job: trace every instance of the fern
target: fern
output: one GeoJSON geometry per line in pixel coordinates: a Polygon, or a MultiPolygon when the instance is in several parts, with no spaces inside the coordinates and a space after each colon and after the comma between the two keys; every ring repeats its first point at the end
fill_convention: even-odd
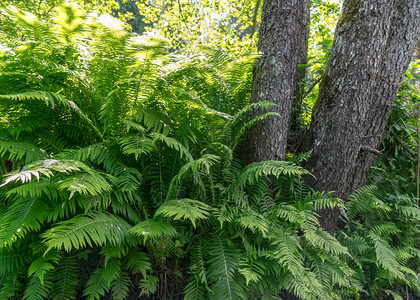
{"type": "Polygon", "coordinates": [[[130,229],[131,232],[140,236],[143,236],[145,241],[149,238],[154,239],[159,238],[165,236],[175,236],[177,232],[171,224],[154,219],[149,219],[151,220],[146,220],[136,225],[130,229]]]}
{"type": "Polygon", "coordinates": [[[129,291],[129,287],[130,283],[128,274],[124,272],[121,275],[112,282],[111,290],[113,299],[118,300],[123,300],[127,298],[129,291]]]}
{"type": "Polygon", "coordinates": [[[107,265],[102,268],[98,268],[96,269],[87,283],[83,295],[87,297],[87,299],[100,299],[111,287],[111,283],[119,277],[120,273],[120,262],[117,260],[111,260],[107,265]]]}
{"type": "Polygon", "coordinates": [[[302,275],[304,270],[301,256],[298,252],[302,249],[298,239],[295,236],[285,233],[281,229],[275,231],[275,236],[272,243],[274,248],[271,254],[267,254],[268,258],[277,260],[278,264],[289,271],[293,276],[297,277],[302,275]]]}
{"type": "Polygon", "coordinates": [[[28,274],[29,276],[38,277],[41,284],[44,285],[44,275],[50,271],[55,269],[53,263],[56,264],[60,259],[60,255],[59,253],[54,251],[50,251],[50,252],[43,256],[39,257],[32,262],[28,269],[28,274]]]}
{"type": "Polygon", "coordinates": [[[369,236],[372,241],[373,241],[375,249],[376,255],[377,260],[379,265],[390,272],[394,276],[398,278],[403,278],[403,275],[400,270],[400,266],[396,259],[396,253],[392,249],[388,243],[383,239],[374,233],[370,233],[369,236]]]}
{"type": "Polygon", "coordinates": [[[6,245],[10,246],[19,238],[24,237],[28,231],[37,231],[41,228],[41,224],[47,216],[48,212],[48,205],[42,198],[34,196],[32,197],[16,197],[6,213],[2,217],[0,223],[0,242],[3,246],[6,245]]]}
{"type": "Polygon", "coordinates": [[[131,226],[123,220],[108,213],[102,212],[91,212],[84,215],[79,215],[69,220],[61,222],[41,235],[45,244],[48,246],[48,250],[55,248],[59,250],[63,249],[68,252],[73,249],[80,249],[86,247],[87,245],[92,246],[95,244],[100,246],[109,243],[113,245],[119,244],[126,240],[128,237],[131,226]]]}
{"type": "Polygon", "coordinates": [[[220,236],[217,235],[212,238],[208,247],[208,250],[211,256],[210,260],[208,262],[209,266],[208,273],[208,279],[213,282],[212,289],[214,293],[213,298],[216,299],[245,299],[244,294],[242,290],[235,280],[235,271],[238,265],[238,257],[234,250],[228,247],[225,240],[220,236]]]}
{"type": "Polygon", "coordinates": [[[51,295],[52,299],[56,300],[63,299],[61,300],[70,299],[76,299],[76,296],[80,282],[79,281],[79,267],[77,259],[73,256],[67,256],[60,259],[59,265],[55,268],[54,277],[54,282],[51,288],[51,295]]]}
{"type": "Polygon", "coordinates": [[[98,299],[102,298],[125,299],[133,297],[204,299],[264,299],[273,298],[326,299],[381,298],[391,287],[395,295],[405,295],[407,286],[411,295],[419,291],[418,210],[410,195],[401,195],[396,184],[363,186],[344,202],[327,192],[315,192],[305,184],[303,176],[312,176],[298,164],[310,154],[299,154],[286,161],[257,162],[244,167],[239,158],[242,138],[248,129],[269,116],[278,116],[272,110],[274,104],[265,101],[247,106],[252,86],[252,69],[257,55],[237,57],[219,50],[201,49],[168,53],[165,41],[152,35],[135,36],[92,15],[87,16],[78,7],[59,6],[50,22],[19,11],[6,11],[15,32],[3,32],[0,41],[12,50],[0,57],[0,88],[0,151],[1,175],[5,174],[0,185],[0,299],[98,299]],[[317,210],[339,208],[343,216],[336,234],[332,236],[320,228],[317,210]]]}
{"type": "Polygon", "coordinates": [[[182,219],[186,219],[190,220],[194,228],[196,227],[196,220],[201,219],[205,219],[209,216],[211,207],[199,201],[190,199],[180,199],[174,200],[167,201],[161,206],[156,210],[155,216],[163,215],[167,217],[173,217],[174,220],[182,219]]]}
{"type": "Polygon", "coordinates": [[[298,175],[309,174],[307,171],[300,167],[293,164],[293,163],[285,161],[266,161],[260,162],[253,163],[244,168],[243,172],[239,176],[235,184],[243,188],[247,184],[251,185],[258,181],[260,178],[269,176],[270,175],[277,177],[284,174],[289,176],[294,175],[298,175]]]}
{"type": "Polygon", "coordinates": [[[51,281],[47,280],[46,279],[43,283],[38,277],[32,277],[29,281],[27,287],[23,296],[23,299],[28,300],[42,300],[47,298],[51,287],[51,281]]]}

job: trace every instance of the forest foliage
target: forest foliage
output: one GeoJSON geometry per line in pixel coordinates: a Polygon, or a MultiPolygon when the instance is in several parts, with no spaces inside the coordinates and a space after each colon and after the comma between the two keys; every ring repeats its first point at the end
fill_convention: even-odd
{"type": "MultiPolygon", "coordinates": [[[[258,54],[206,43],[183,49],[178,42],[150,33],[139,35],[129,33],[122,22],[108,15],[88,14],[76,6],[60,5],[47,20],[12,7],[2,10],[2,20],[10,20],[1,36],[0,63],[0,154],[2,179],[0,187],[0,299],[128,299],[135,296],[163,299],[280,299],[291,294],[301,299],[399,299],[420,295],[420,211],[416,197],[416,175],[418,139],[419,93],[415,88],[417,61],[411,64],[394,109],[381,157],[375,166],[368,184],[345,199],[333,198],[330,193],[315,192],[305,184],[303,176],[312,176],[299,165],[309,154],[290,154],[287,161],[265,161],[243,166],[239,156],[242,139],[249,127],[272,113],[266,113],[249,120],[248,113],[254,106],[267,107],[275,105],[267,101],[249,105],[254,60],[258,54]],[[337,206],[342,212],[341,223],[334,237],[319,227],[317,210],[337,206]]],[[[338,4],[317,4],[313,15],[310,60],[311,71],[304,84],[309,91],[301,119],[307,124],[317,89],[311,88],[322,70],[332,43],[331,27],[338,4]],[[328,14],[332,19],[321,21],[328,14]]]]}

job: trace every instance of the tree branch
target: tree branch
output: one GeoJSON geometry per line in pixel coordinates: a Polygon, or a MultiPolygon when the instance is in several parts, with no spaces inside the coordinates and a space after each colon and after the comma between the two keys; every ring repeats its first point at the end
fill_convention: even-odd
{"type": "Polygon", "coordinates": [[[413,153],[413,151],[409,148],[410,147],[406,145],[395,133],[391,132],[391,134],[402,147],[413,157],[416,157],[415,153],[413,153]]]}
{"type": "Polygon", "coordinates": [[[361,145],[360,148],[360,150],[362,150],[373,153],[377,155],[383,155],[381,154],[383,153],[378,150],[373,148],[366,145],[361,145]]]}
{"type": "Polygon", "coordinates": [[[252,27],[250,37],[251,39],[255,33],[256,29],[257,18],[259,10],[261,4],[261,0],[257,0],[257,1],[254,12],[252,22],[252,27]]]}
{"type": "Polygon", "coordinates": [[[321,75],[312,85],[303,96],[302,99],[302,100],[306,98],[311,92],[316,85],[321,81],[322,77],[321,75]]]}

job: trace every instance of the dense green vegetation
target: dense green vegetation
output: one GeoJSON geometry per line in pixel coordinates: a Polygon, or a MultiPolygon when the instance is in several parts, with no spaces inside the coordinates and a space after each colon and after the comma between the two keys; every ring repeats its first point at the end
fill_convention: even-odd
{"type": "MultiPolygon", "coordinates": [[[[252,84],[252,70],[255,54],[236,56],[221,50],[202,46],[174,52],[172,41],[150,34],[133,35],[124,30],[122,22],[107,16],[88,15],[72,6],[59,6],[52,21],[44,21],[21,11],[3,10],[12,25],[1,36],[0,63],[0,153],[2,181],[0,187],[0,299],[127,299],[138,295],[158,299],[278,299],[292,294],[301,299],[377,299],[411,297],[420,294],[419,208],[415,197],[416,191],[418,92],[413,88],[416,64],[412,64],[392,117],[383,157],[379,160],[371,177],[371,184],[360,189],[347,199],[336,199],[325,193],[315,192],[305,185],[303,177],[312,175],[298,165],[310,154],[289,155],[289,161],[266,161],[243,166],[238,155],[246,129],[272,113],[261,114],[250,121],[247,117],[251,107],[248,102],[252,84]],[[333,237],[320,228],[316,211],[326,207],[338,207],[343,215],[339,229],[333,237]]],[[[331,44],[326,27],[315,22],[320,37],[313,37],[312,78],[320,72],[331,44]]],[[[302,118],[306,123],[312,100],[306,103],[302,118]]],[[[267,107],[274,104],[263,102],[258,106],[267,107]]]]}

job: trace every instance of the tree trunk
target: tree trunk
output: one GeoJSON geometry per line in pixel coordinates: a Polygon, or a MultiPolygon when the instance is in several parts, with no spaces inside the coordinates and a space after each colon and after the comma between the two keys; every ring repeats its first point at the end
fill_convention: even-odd
{"type": "MultiPolygon", "coordinates": [[[[334,196],[344,198],[348,186],[347,181],[349,173],[355,162],[361,146],[364,133],[364,125],[368,117],[372,101],[372,93],[376,85],[376,81],[388,36],[391,18],[396,0],[345,0],[337,27],[330,58],[323,76],[316,105],[313,110],[312,121],[306,148],[311,150],[312,154],[305,166],[317,179],[308,178],[308,184],[318,191],[335,191],[334,196]]],[[[319,212],[321,226],[331,233],[335,230],[339,217],[339,211],[327,209],[319,212]]]]}
{"type": "MultiPolygon", "coordinates": [[[[298,68],[296,73],[295,84],[293,95],[293,103],[291,115],[290,127],[288,135],[287,151],[296,152],[301,134],[302,128],[303,123],[301,119],[302,111],[302,104],[305,91],[304,80],[306,78],[307,70],[307,66],[301,66],[307,64],[308,52],[308,44],[310,31],[310,27],[307,26],[303,36],[300,40],[301,45],[299,46],[298,63],[298,68]]],[[[306,20],[304,20],[305,25],[310,23],[310,13],[305,13],[306,20]]],[[[311,7],[307,7],[308,11],[311,7]]]]}
{"type": "Polygon", "coordinates": [[[384,54],[377,79],[375,91],[372,97],[373,102],[364,127],[364,133],[362,137],[362,144],[368,147],[363,147],[359,153],[355,164],[348,176],[347,193],[352,193],[356,189],[365,184],[371,168],[378,154],[368,149],[378,149],[383,138],[390,113],[405,72],[412,57],[413,52],[419,39],[420,31],[420,0],[404,0],[399,2],[392,18],[390,31],[384,54]]]}
{"type": "Polygon", "coordinates": [[[277,160],[285,157],[288,132],[293,101],[293,95],[297,78],[297,67],[302,51],[302,47],[307,48],[307,27],[309,22],[310,6],[310,0],[294,0],[282,1],[266,0],[263,4],[258,47],[262,55],[256,62],[254,68],[254,82],[251,97],[251,104],[265,100],[272,102],[279,105],[272,110],[279,113],[280,117],[270,117],[256,124],[247,135],[245,141],[243,149],[243,156],[245,163],[266,160],[277,160]]]}

